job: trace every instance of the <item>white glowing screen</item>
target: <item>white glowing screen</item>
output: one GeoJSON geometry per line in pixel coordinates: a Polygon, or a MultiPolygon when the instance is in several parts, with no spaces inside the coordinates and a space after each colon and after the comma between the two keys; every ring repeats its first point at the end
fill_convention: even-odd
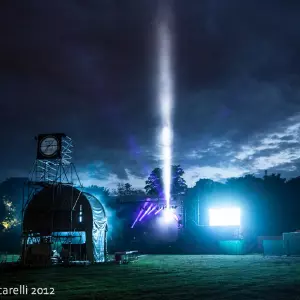
{"type": "Polygon", "coordinates": [[[209,225],[212,226],[240,226],[241,213],[239,208],[219,208],[217,209],[209,209],[209,225]]]}

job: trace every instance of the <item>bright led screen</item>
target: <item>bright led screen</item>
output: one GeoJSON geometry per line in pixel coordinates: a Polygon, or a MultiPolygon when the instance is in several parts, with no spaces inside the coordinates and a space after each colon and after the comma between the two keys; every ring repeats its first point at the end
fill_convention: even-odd
{"type": "Polygon", "coordinates": [[[209,225],[212,226],[240,226],[240,209],[238,208],[217,208],[215,209],[209,209],[209,225]]]}

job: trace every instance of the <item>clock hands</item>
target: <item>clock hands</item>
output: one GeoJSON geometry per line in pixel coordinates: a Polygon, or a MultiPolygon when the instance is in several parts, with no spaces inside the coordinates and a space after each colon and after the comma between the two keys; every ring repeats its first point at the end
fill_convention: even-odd
{"type": "MultiPolygon", "coordinates": [[[[50,147],[52,147],[52,148],[56,146],[55,143],[57,141],[53,140],[50,142],[48,140],[48,144],[46,141],[46,145],[41,148],[43,148],[42,152],[43,151],[46,156],[47,154],[45,153],[49,152],[49,151],[49,147],[51,149],[50,147]]],[[[56,152],[55,148],[54,151],[52,151],[50,150],[51,153],[52,152],[54,152],[50,154],[50,153],[49,154],[50,155],[52,155],[56,152]]]]}
{"type": "Polygon", "coordinates": [[[47,145],[45,151],[46,152],[49,148],[49,147],[53,145],[54,141],[53,141],[47,145]]]}

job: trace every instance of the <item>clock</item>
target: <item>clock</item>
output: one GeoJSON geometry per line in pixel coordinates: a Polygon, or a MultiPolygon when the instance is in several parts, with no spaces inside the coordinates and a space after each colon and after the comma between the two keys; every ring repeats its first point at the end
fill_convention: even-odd
{"type": "Polygon", "coordinates": [[[52,134],[42,134],[38,135],[35,139],[37,140],[37,154],[36,158],[39,160],[51,160],[62,159],[62,154],[63,156],[62,149],[63,149],[62,145],[63,141],[66,137],[66,135],[62,133],[54,133],[52,134]]]}
{"type": "Polygon", "coordinates": [[[39,150],[43,156],[48,157],[52,157],[56,155],[59,149],[59,142],[57,138],[53,136],[47,136],[42,139],[41,140],[39,146],[39,150]]]}

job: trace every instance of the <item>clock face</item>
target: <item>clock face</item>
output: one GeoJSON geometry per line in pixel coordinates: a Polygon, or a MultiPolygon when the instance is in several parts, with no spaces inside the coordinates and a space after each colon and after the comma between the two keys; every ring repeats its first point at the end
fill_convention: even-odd
{"type": "Polygon", "coordinates": [[[40,146],[40,152],[45,156],[49,157],[53,156],[57,153],[58,149],[58,142],[56,138],[52,137],[46,137],[41,141],[40,146]]]}

